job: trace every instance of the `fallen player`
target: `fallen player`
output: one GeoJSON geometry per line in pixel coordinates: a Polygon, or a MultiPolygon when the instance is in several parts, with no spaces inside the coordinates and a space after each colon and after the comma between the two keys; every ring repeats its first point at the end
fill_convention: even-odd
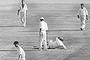
{"type": "Polygon", "coordinates": [[[66,47],[63,43],[63,37],[56,37],[56,40],[55,41],[49,40],[48,43],[48,48],[50,49],[54,49],[56,48],[59,49],[57,48],[66,49],[66,47]]]}

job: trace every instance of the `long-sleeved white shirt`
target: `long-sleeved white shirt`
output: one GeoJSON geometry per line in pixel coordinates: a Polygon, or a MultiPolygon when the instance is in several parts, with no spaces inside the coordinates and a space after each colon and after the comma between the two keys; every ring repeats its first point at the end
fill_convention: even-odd
{"type": "Polygon", "coordinates": [[[57,38],[56,37],[57,45],[60,46],[64,46],[63,42],[57,38]]]}
{"type": "Polygon", "coordinates": [[[20,8],[20,12],[22,12],[26,14],[26,12],[28,9],[27,10],[27,6],[24,2],[24,6],[23,9],[21,4],[20,8]]]}
{"type": "Polygon", "coordinates": [[[44,31],[48,30],[48,26],[46,22],[45,21],[41,21],[39,27],[40,27],[42,31],[44,31]]]}
{"type": "Polygon", "coordinates": [[[19,55],[21,55],[21,58],[25,58],[25,52],[18,44],[17,50],[19,55]]]}
{"type": "Polygon", "coordinates": [[[78,15],[88,15],[88,12],[86,8],[85,7],[82,9],[80,8],[77,14],[78,15]]]}

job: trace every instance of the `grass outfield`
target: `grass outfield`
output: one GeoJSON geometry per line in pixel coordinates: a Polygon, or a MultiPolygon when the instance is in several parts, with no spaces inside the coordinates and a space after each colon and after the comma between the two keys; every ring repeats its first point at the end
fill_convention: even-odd
{"type": "MultiPolygon", "coordinates": [[[[18,6],[19,5],[9,5],[9,7],[13,7],[9,10],[4,9],[4,8],[0,10],[0,47],[0,59],[3,60],[17,60],[18,55],[14,46],[13,47],[13,43],[16,39],[17,40],[21,43],[20,44],[24,49],[26,53],[26,60],[89,60],[90,52],[89,54],[90,46],[89,48],[90,43],[89,39],[90,33],[89,28],[90,30],[89,22],[90,24],[90,21],[87,21],[86,31],[80,31],[79,26],[80,28],[80,23],[79,19],[77,19],[76,15],[79,8],[79,4],[70,4],[50,3],[30,3],[32,4],[28,4],[28,12],[27,23],[27,27],[25,28],[23,28],[20,21],[18,16],[16,14],[18,6]],[[32,45],[38,46],[39,44],[39,38],[40,40],[38,33],[39,29],[38,24],[39,26],[39,19],[42,15],[43,16],[45,17],[45,21],[47,22],[49,27],[48,36],[47,35],[48,39],[56,40],[55,39],[55,37],[60,36],[64,37],[64,44],[65,44],[67,48],[66,50],[60,49],[50,49],[47,51],[42,51],[36,50],[31,48],[32,45]]],[[[86,4],[88,11],[90,10],[88,4],[86,4]]]]}

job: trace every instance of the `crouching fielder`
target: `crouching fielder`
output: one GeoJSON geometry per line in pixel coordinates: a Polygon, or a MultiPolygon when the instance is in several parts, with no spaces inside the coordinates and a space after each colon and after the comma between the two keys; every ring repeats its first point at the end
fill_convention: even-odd
{"type": "Polygon", "coordinates": [[[56,41],[52,41],[51,39],[48,43],[48,48],[52,48],[50,49],[55,48],[61,48],[66,49],[66,47],[63,43],[63,37],[56,37],[56,41]]]}
{"type": "Polygon", "coordinates": [[[86,8],[85,8],[83,3],[82,3],[77,15],[78,19],[79,17],[81,21],[81,28],[79,29],[84,30],[85,30],[86,23],[85,22],[87,19],[88,21],[88,12],[86,8]]]}
{"type": "Polygon", "coordinates": [[[22,0],[20,8],[18,10],[17,14],[19,15],[20,13],[20,16],[23,27],[26,27],[26,23],[27,11],[27,6],[24,2],[24,0],[22,0]]]}
{"type": "Polygon", "coordinates": [[[13,43],[17,49],[18,53],[19,53],[18,60],[25,60],[25,51],[19,46],[19,42],[17,41],[16,41],[13,43]]]}
{"type": "Polygon", "coordinates": [[[39,24],[40,28],[40,32],[39,33],[41,38],[40,41],[40,49],[41,51],[43,47],[44,50],[47,50],[47,45],[46,36],[46,32],[48,29],[47,23],[43,20],[45,20],[42,16],[40,20],[40,26],[39,24]]]}

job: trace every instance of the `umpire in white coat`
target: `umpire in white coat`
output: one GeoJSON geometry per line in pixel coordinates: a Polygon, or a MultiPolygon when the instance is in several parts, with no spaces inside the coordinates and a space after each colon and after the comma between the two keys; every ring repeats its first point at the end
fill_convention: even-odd
{"type": "Polygon", "coordinates": [[[88,21],[88,12],[86,8],[85,8],[83,3],[82,3],[77,15],[78,19],[79,17],[81,21],[81,29],[80,27],[81,31],[84,30],[85,30],[86,23],[85,22],[87,19],[88,21]]]}

